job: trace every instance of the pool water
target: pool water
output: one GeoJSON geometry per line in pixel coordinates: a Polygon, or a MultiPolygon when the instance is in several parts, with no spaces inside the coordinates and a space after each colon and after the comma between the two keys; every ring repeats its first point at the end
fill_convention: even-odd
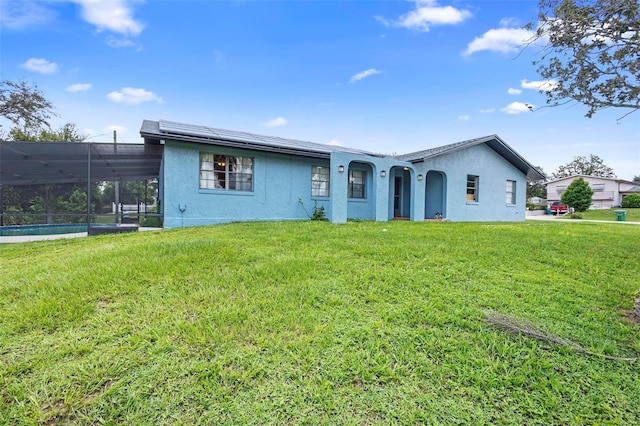
{"type": "Polygon", "coordinates": [[[42,235],[65,234],[87,232],[87,228],[86,224],[54,224],[50,225],[28,225],[6,226],[0,227],[0,236],[13,236],[36,235],[42,235]]]}

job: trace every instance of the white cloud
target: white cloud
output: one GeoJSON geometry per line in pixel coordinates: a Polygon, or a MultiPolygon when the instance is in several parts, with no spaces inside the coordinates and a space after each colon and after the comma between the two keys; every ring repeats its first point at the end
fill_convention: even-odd
{"type": "Polygon", "coordinates": [[[511,53],[519,51],[527,41],[531,40],[535,33],[534,31],[518,28],[500,28],[496,29],[492,29],[486,32],[481,37],[477,37],[469,44],[463,54],[467,56],[477,52],[488,50],[503,53],[511,53]]]}
{"type": "Polygon", "coordinates": [[[525,79],[521,81],[521,87],[525,89],[531,89],[545,92],[549,92],[555,90],[558,85],[556,81],[552,79],[553,80],[537,81],[529,81],[525,79]]]}
{"type": "Polygon", "coordinates": [[[495,108],[489,108],[485,109],[481,109],[480,112],[480,113],[485,114],[490,114],[495,112],[495,108]]]}
{"type": "Polygon", "coordinates": [[[374,68],[372,68],[356,74],[351,77],[350,79],[350,83],[354,83],[372,75],[379,74],[382,72],[374,68]]]}
{"type": "Polygon", "coordinates": [[[471,115],[461,115],[457,117],[459,119],[457,120],[464,121],[469,121],[471,117],[469,116],[471,115]]]}
{"type": "Polygon", "coordinates": [[[500,110],[508,114],[515,115],[532,111],[534,106],[531,104],[519,102],[513,102],[500,110]]]}
{"type": "Polygon", "coordinates": [[[279,127],[284,126],[289,123],[288,122],[285,118],[281,117],[277,117],[277,118],[272,119],[262,123],[263,126],[270,127],[279,127]]]}
{"type": "Polygon", "coordinates": [[[509,88],[507,92],[508,92],[509,95],[518,95],[522,93],[522,90],[520,89],[513,88],[509,88]]]}
{"type": "Polygon", "coordinates": [[[24,63],[19,66],[29,71],[30,71],[42,74],[52,74],[58,71],[58,66],[55,62],[51,62],[47,60],[38,58],[30,58],[24,63]]]}
{"type": "Polygon", "coordinates": [[[87,90],[91,89],[92,85],[87,83],[77,83],[79,84],[74,84],[69,86],[65,88],[65,91],[74,93],[77,92],[87,91],[87,90]]]}
{"type": "Polygon", "coordinates": [[[129,0],[72,0],[81,6],[81,15],[84,20],[96,26],[98,32],[106,30],[121,34],[128,36],[136,36],[140,34],[144,28],[143,24],[133,18],[132,5],[133,1],[129,0]]]}
{"type": "Polygon", "coordinates": [[[106,43],[109,47],[116,48],[133,48],[137,51],[141,51],[142,49],[141,45],[138,44],[129,39],[123,38],[119,38],[110,36],[106,38],[106,43]]]}
{"type": "Polygon", "coordinates": [[[501,27],[512,27],[510,28],[519,27],[523,26],[520,23],[519,19],[515,17],[506,17],[501,19],[499,23],[501,27]]]}
{"type": "Polygon", "coordinates": [[[332,139],[328,144],[328,145],[335,146],[342,146],[342,145],[339,140],[332,139]]]}
{"type": "Polygon", "coordinates": [[[114,91],[107,94],[107,98],[116,103],[134,104],[138,104],[146,102],[152,102],[163,103],[163,99],[154,93],[140,88],[125,87],[118,91],[114,91]]]}
{"type": "Polygon", "coordinates": [[[451,6],[439,6],[436,0],[416,0],[415,9],[399,17],[397,21],[389,21],[383,18],[375,18],[387,26],[393,25],[426,32],[433,26],[438,25],[452,25],[460,23],[472,16],[471,11],[458,9],[451,6]]]}
{"type": "Polygon", "coordinates": [[[30,29],[36,26],[42,25],[55,20],[55,14],[40,1],[26,0],[4,0],[0,2],[0,25],[4,28],[8,28],[16,30],[30,29]]]}

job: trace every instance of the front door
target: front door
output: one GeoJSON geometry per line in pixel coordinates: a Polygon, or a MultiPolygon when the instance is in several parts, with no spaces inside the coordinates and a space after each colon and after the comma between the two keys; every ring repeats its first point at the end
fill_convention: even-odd
{"type": "Polygon", "coordinates": [[[402,202],[401,198],[402,190],[402,177],[397,177],[396,175],[394,183],[394,217],[402,217],[401,210],[402,202]]]}

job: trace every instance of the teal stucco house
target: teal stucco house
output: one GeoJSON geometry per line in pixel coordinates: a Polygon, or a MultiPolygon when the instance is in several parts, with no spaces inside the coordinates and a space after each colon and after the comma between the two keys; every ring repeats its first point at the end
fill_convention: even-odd
{"type": "Polygon", "coordinates": [[[543,174],[524,159],[496,135],[488,136],[398,156],[390,156],[341,147],[161,120],[157,121],[145,120],[140,130],[145,143],[163,145],[159,193],[165,228],[183,227],[241,221],[286,220],[303,220],[315,205],[324,208],[326,216],[331,222],[342,223],[350,219],[385,221],[396,219],[419,221],[438,218],[454,221],[525,221],[525,211],[527,177],[537,180],[545,178],[543,174]]]}

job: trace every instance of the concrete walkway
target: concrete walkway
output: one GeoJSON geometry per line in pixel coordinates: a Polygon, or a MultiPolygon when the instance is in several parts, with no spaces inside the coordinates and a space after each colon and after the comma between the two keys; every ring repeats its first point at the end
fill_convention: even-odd
{"type": "Polygon", "coordinates": [[[640,222],[625,221],[605,220],[574,219],[564,218],[564,216],[544,215],[538,216],[526,216],[526,220],[549,221],[568,223],[582,223],[586,222],[599,223],[611,223],[615,224],[636,225],[640,225],[640,222]]]}
{"type": "MultiPolygon", "coordinates": [[[[80,233],[61,234],[39,235],[9,236],[0,236],[0,244],[11,243],[19,243],[36,241],[40,241],[62,239],[72,238],[87,237],[88,233],[86,232],[82,232],[80,233]]],[[[142,232],[151,231],[158,231],[163,229],[161,228],[138,227],[138,231],[142,232]]]]}

